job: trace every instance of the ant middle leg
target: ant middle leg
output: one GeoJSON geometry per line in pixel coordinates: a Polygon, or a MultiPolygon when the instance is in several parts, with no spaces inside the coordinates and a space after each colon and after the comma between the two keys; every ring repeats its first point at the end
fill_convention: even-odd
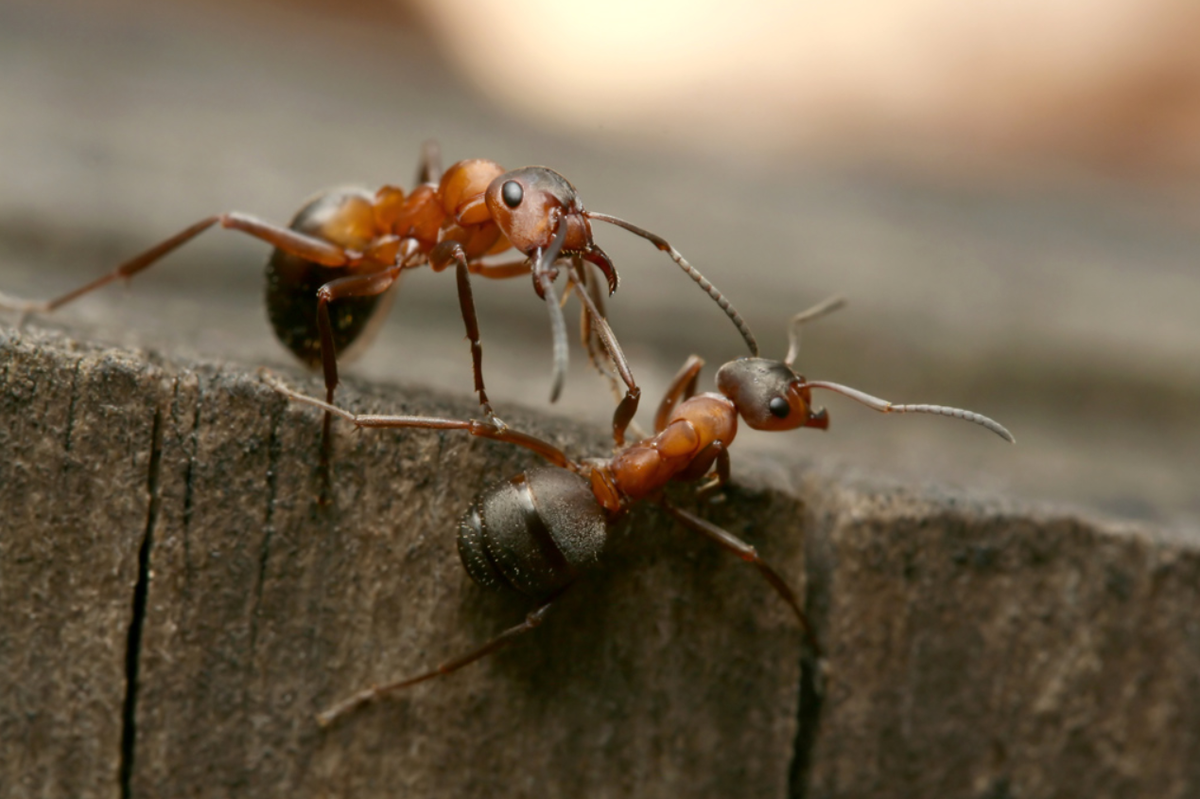
{"type": "Polygon", "coordinates": [[[766,580],[791,608],[795,615],[807,640],[816,654],[820,656],[820,647],[807,617],[801,609],[796,595],[779,574],[759,556],[755,548],[718,526],[682,509],[663,501],[661,505],[670,515],[686,527],[706,536],[724,548],[755,566],[766,580]]]}
{"type": "Polygon", "coordinates": [[[429,262],[433,271],[441,271],[453,263],[456,267],[456,276],[460,310],[471,348],[474,388],[479,397],[480,404],[488,420],[500,427],[504,426],[503,422],[496,417],[487,395],[482,369],[482,346],[470,279],[471,268],[461,243],[452,240],[439,243],[430,253],[429,262]]]}

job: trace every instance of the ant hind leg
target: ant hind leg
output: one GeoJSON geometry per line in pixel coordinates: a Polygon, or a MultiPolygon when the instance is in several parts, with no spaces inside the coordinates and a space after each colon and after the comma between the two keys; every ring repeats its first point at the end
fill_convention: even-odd
{"type": "Polygon", "coordinates": [[[372,686],[357,693],[319,714],[317,719],[320,726],[327,727],[343,716],[363,706],[376,701],[385,696],[440,676],[447,675],[507,646],[520,636],[540,626],[549,610],[561,593],[528,614],[523,622],[506,630],[471,652],[443,663],[431,670],[415,676],[380,686],[372,686]]]}

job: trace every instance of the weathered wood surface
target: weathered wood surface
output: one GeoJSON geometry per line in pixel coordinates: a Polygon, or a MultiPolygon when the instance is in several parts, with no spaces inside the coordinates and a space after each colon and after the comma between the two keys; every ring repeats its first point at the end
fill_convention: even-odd
{"type": "MultiPolygon", "coordinates": [[[[458,562],[454,541],[457,520],[477,490],[534,462],[526,453],[454,433],[338,435],[333,506],[323,512],[315,504],[318,416],[288,405],[250,373],[164,362],[151,366],[138,354],[76,346],[58,337],[4,333],[0,349],[5,447],[0,476],[0,582],[3,586],[3,795],[117,796],[122,763],[133,796],[212,795],[561,795],[783,795],[795,732],[800,659],[795,622],[753,569],[647,511],[622,528],[603,577],[572,590],[542,628],[520,645],[456,676],[409,692],[322,733],[313,713],[366,684],[425,669],[518,621],[529,608],[473,589],[458,562]]],[[[779,494],[736,492],[711,517],[747,534],[796,579],[801,576],[803,519],[798,501],[779,494]]],[[[373,401],[373,406],[467,417],[476,409],[429,394],[373,401]]],[[[537,427],[584,451],[604,442],[542,422],[537,427]]],[[[509,423],[530,425],[529,414],[505,410],[509,423]]]]}
{"type": "MultiPolygon", "coordinates": [[[[7,796],[918,796],[1191,796],[1200,790],[1200,624],[1200,556],[1194,541],[926,490],[871,484],[783,459],[747,470],[724,502],[699,511],[749,540],[806,593],[827,653],[816,680],[791,617],[753,569],[648,509],[619,529],[602,573],[572,591],[543,627],[506,652],[320,730],[312,714],[365,683],[412,673],[520,619],[526,608],[473,587],[459,566],[453,541],[456,520],[476,490],[533,462],[525,452],[453,433],[338,433],[333,507],[316,506],[319,415],[287,404],[250,372],[74,343],[60,334],[0,332],[0,737],[0,792],[7,796]]],[[[469,416],[471,401],[356,386],[344,396],[360,407],[469,416]]],[[[504,407],[509,423],[539,431],[574,451],[604,451],[603,435],[504,407]]]]}

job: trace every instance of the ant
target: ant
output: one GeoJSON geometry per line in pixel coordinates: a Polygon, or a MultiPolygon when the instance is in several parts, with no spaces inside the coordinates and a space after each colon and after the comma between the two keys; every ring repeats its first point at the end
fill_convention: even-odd
{"type": "Polygon", "coordinates": [[[792,369],[802,324],[839,308],[845,301],[835,297],[791,319],[789,352],[784,361],[744,357],[725,364],[716,372],[717,393],[695,394],[697,379],[704,361],[693,354],[672,381],[655,415],[654,435],[618,449],[611,458],[574,460],[549,442],[493,422],[426,417],[355,414],[293,390],[268,375],[268,383],[280,393],[346,419],[360,428],[411,428],[466,431],[472,435],[521,446],[541,456],[550,464],[533,468],[481,492],[461,520],[457,540],[459,556],[468,574],[483,587],[518,592],[539,604],[520,622],[474,650],[415,676],[361,691],[317,715],[323,727],[353,710],[386,695],[457,670],[501,648],[541,624],[550,608],[583,571],[597,564],[612,526],[636,501],[652,500],[682,525],[709,538],[754,566],[792,610],[814,652],[820,653],[816,638],[795,594],[780,574],[760,557],[754,547],[725,530],[667,501],[663,491],[670,481],[693,482],[711,474],[711,479],[696,492],[701,496],[726,484],[730,476],[729,446],[735,438],[739,416],[753,429],[779,431],[806,427],[828,429],[828,413],[812,404],[811,389],[830,389],[884,413],[927,413],[948,416],[979,424],[1010,442],[1016,441],[1005,427],[972,411],[935,405],[897,405],[837,383],[807,380],[792,369]]]}
{"type": "MultiPolygon", "coordinates": [[[[373,194],[360,188],[325,191],[304,205],[286,229],[237,211],[208,216],[119,265],[114,271],[45,303],[0,300],[0,307],[27,313],[48,313],[114,281],[133,277],[214,225],[248,234],[274,246],[266,267],[266,306],[276,337],[308,367],[323,369],[327,402],[332,402],[339,381],[337,363],[370,341],[395,297],[391,292],[403,271],[428,264],[437,273],[454,265],[461,313],[471,347],[474,384],[485,418],[502,428],[488,400],[482,372],[482,350],[470,279],[472,274],[496,280],[530,274],[536,294],[545,300],[551,317],[554,362],[551,402],[560,394],[567,364],[566,328],[554,287],[560,255],[571,262],[566,291],[578,286],[582,305],[584,340],[591,362],[603,372],[594,352],[594,339],[601,340],[627,389],[614,423],[614,435],[620,443],[641,395],[620,349],[604,321],[600,293],[585,264],[602,272],[610,295],[618,288],[618,275],[609,257],[593,240],[590,221],[608,222],[646,239],[670,256],[729,316],[754,354],[758,351],[754,336],[726,299],[663,238],[616,217],[585,210],[574,187],[561,174],[537,165],[509,171],[489,159],[460,160],[443,171],[437,145],[426,143],[419,163],[415,188],[409,193],[387,184],[373,194]],[[508,263],[491,263],[484,258],[515,248],[524,257],[508,263]]],[[[325,415],[321,454],[328,461],[331,416],[325,415]]]]}

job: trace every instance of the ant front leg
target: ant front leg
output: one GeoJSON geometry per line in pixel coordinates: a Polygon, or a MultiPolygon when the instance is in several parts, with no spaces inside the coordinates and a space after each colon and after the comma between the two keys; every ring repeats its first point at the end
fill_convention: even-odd
{"type": "Polygon", "coordinates": [[[731,472],[731,466],[729,452],[724,443],[718,440],[713,442],[708,448],[715,452],[715,463],[716,469],[710,480],[696,490],[696,497],[701,500],[729,483],[731,472]]]}
{"type": "Polygon", "coordinates": [[[528,276],[532,268],[529,258],[521,260],[495,264],[486,264],[478,262],[470,264],[470,272],[489,279],[505,279],[522,276],[528,276]]]}
{"type": "Polygon", "coordinates": [[[496,417],[487,395],[482,370],[482,347],[470,279],[470,267],[461,243],[449,239],[439,244],[430,252],[429,261],[431,268],[435,271],[442,271],[452,263],[456,265],[457,287],[461,313],[471,347],[474,387],[479,397],[480,404],[488,420],[499,427],[504,427],[504,423],[496,417]]]}
{"type": "MultiPolygon", "coordinates": [[[[590,362],[597,372],[609,381],[615,398],[619,402],[621,398],[621,390],[617,384],[618,376],[601,361],[600,354],[604,344],[599,339],[593,320],[593,315],[588,311],[587,306],[583,305],[580,316],[580,338],[590,362]]],[[[588,262],[584,262],[580,256],[576,255],[572,257],[572,268],[578,279],[576,285],[581,284],[600,316],[606,318],[607,314],[603,294],[592,271],[595,267],[588,262]]]]}
{"type": "Polygon", "coordinates": [[[23,313],[48,313],[116,280],[130,278],[153,265],[167,255],[219,222],[221,227],[242,232],[264,241],[289,254],[329,267],[340,267],[351,263],[358,255],[337,246],[238,212],[229,212],[205,218],[123,263],[111,272],[91,282],[44,303],[14,303],[3,307],[23,313]]]}
{"type": "Polygon", "coordinates": [[[626,393],[614,412],[613,423],[614,444],[617,450],[625,446],[625,434],[636,413],[640,401],[641,389],[636,383],[622,349],[605,318],[589,294],[586,285],[586,277],[582,277],[582,270],[578,270],[580,276],[571,276],[578,288],[577,295],[591,321],[591,329],[603,345],[621,378],[627,387],[626,393]]]}
{"type": "Polygon", "coordinates": [[[657,410],[655,418],[655,432],[660,433],[666,428],[671,412],[680,400],[686,400],[695,395],[699,373],[705,364],[704,360],[698,356],[691,355],[677,374],[672,379],[657,410]]]}
{"type": "Polygon", "coordinates": [[[319,726],[327,727],[341,717],[356,709],[390,694],[440,676],[447,675],[484,657],[510,644],[515,639],[539,626],[558,596],[528,614],[523,622],[508,629],[472,652],[441,664],[428,672],[380,686],[373,686],[361,691],[317,715],[319,726]]]}
{"type": "Polygon", "coordinates": [[[814,652],[819,656],[820,648],[816,637],[806,616],[801,609],[796,595],[779,574],[758,555],[756,549],[722,528],[688,512],[663,501],[661,505],[670,515],[686,527],[706,536],[724,548],[755,566],[767,581],[792,609],[802,629],[814,652]]]}
{"type": "Polygon", "coordinates": [[[500,426],[491,421],[462,420],[433,417],[366,414],[356,414],[314,397],[297,392],[270,375],[264,375],[265,382],[276,391],[294,400],[307,404],[344,419],[361,428],[389,429],[408,428],[439,430],[461,430],[475,436],[512,444],[530,450],[556,466],[578,472],[580,467],[568,458],[564,452],[547,441],[505,426],[500,426]]]}

